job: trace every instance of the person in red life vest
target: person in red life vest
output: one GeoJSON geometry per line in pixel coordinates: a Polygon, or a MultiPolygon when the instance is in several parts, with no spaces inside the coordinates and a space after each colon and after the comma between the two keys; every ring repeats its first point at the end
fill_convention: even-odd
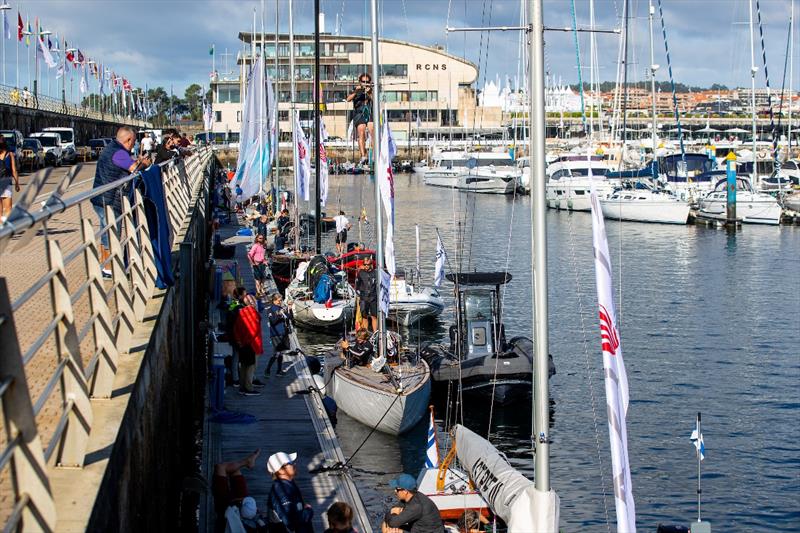
{"type": "Polygon", "coordinates": [[[254,382],[254,376],[257,356],[263,354],[263,345],[261,331],[261,318],[257,310],[257,301],[251,294],[244,297],[245,306],[239,310],[234,327],[234,336],[239,349],[240,380],[240,394],[247,396],[253,396],[261,394],[253,388],[264,384],[260,382],[254,382]]]}

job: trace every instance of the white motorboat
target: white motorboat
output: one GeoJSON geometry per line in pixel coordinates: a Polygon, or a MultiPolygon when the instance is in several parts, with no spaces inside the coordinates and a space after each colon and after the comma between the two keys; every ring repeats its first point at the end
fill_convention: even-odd
{"type": "Polygon", "coordinates": [[[604,217],[609,220],[615,220],[641,222],[675,224],[686,224],[688,220],[690,209],[689,203],[685,200],[681,200],[669,191],[655,189],[652,185],[640,180],[616,190],[609,196],[599,200],[604,217]]]}
{"type": "Polygon", "coordinates": [[[548,207],[556,209],[565,209],[573,211],[590,211],[590,184],[594,183],[595,189],[601,198],[611,193],[619,181],[610,181],[605,178],[610,169],[607,161],[601,156],[573,155],[563,155],[549,165],[547,169],[548,179],[546,187],[546,202],[548,207]]]}
{"type": "Polygon", "coordinates": [[[403,272],[398,270],[390,285],[390,302],[388,318],[404,326],[409,327],[424,319],[440,315],[444,308],[444,302],[435,288],[429,287],[421,288],[406,280],[403,272]]]}
{"type": "MultiPolygon", "coordinates": [[[[325,362],[327,391],[334,399],[340,409],[366,426],[391,435],[399,435],[413,428],[428,411],[431,389],[430,370],[427,364],[422,358],[414,356],[414,360],[409,360],[404,353],[399,354],[400,363],[386,366],[386,359],[374,357],[369,366],[350,366],[339,358],[338,354],[331,353],[325,362]]],[[[391,355],[399,344],[399,336],[388,335],[387,352],[391,355]]],[[[377,344],[377,333],[373,335],[373,345],[377,344]]]]}
{"type": "Polygon", "coordinates": [[[521,172],[516,166],[508,153],[500,152],[443,152],[434,156],[434,165],[424,173],[424,183],[427,185],[459,189],[471,192],[478,192],[500,194],[509,194],[515,190],[521,172]]]}
{"type": "MultiPolygon", "coordinates": [[[[749,179],[745,177],[737,176],[736,183],[736,216],[742,223],[753,223],[775,225],[779,224],[782,213],[782,209],[775,198],[765,193],[755,192],[749,179]]],[[[727,220],[727,179],[720,179],[712,191],[701,199],[699,215],[704,218],[723,221],[727,220]]]]}
{"type": "Polygon", "coordinates": [[[304,266],[299,266],[293,279],[285,290],[286,302],[291,308],[295,324],[306,329],[332,329],[345,330],[353,321],[355,314],[355,292],[347,281],[346,274],[342,272],[334,272],[330,269],[328,261],[322,256],[315,256],[304,266]],[[319,302],[315,297],[315,290],[322,277],[329,277],[331,299],[319,302]]]}
{"type": "Polygon", "coordinates": [[[412,172],[418,174],[425,174],[429,168],[427,160],[421,160],[413,165],[412,172]]]}
{"type": "Polygon", "coordinates": [[[780,176],[789,179],[792,186],[800,186],[800,160],[794,159],[796,160],[789,160],[783,163],[778,174],[780,176]]]}

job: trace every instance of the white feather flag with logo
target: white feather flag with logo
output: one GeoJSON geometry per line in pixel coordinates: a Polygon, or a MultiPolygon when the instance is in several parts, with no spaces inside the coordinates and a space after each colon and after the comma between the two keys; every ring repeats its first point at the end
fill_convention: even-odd
{"type": "Polygon", "coordinates": [[[591,207],[597,292],[598,296],[601,342],[605,375],[605,385],[612,466],[613,482],[617,520],[617,532],[622,533],[632,533],[636,531],[635,512],[627,444],[626,416],[629,403],[629,393],[620,337],[617,327],[615,307],[613,299],[612,271],[603,216],[593,183],[591,181],[591,207]]]}

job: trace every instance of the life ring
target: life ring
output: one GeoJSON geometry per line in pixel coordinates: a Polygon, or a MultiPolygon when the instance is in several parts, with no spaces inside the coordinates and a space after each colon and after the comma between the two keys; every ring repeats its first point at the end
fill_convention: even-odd
{"type": "Polygon", "coordinates": [[[758,158],[763,159],[767,159],[769,156],[769,152],[766,150],[762,150],[758,152],[758,158]]]}

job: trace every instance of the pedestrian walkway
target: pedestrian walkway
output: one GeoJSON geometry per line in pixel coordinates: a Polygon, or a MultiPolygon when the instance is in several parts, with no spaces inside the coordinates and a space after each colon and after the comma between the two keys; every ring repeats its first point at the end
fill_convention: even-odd
{"type": "MultiPolygon", "coordinates": [[[[303,355],[284,357],[284,369],[288,371],[285,376],[264,378],[264,369],[272,353],[266,317],[262,313],[262,329],[265,351],[257,360],[256,377],[266,383],[259,396],[241,396],[236,387],[228,386],[225,391],[224,407],[226,411],[252,415],[256,419],[252,424],[213,423],[207,413],[205,424],[206,443],[205,448],[204,474],[208,480],[214,463],[244,457],[260,447],[261,453],[255,470],[244,472],[250,494],[256,501],[260,512],[264,512],[272,480],[265,467],[266,460],[272,453],[283,451],[288,453],[297,452],[298,476],[296,480],[306,500],[314,509],[314,527],[316,531],[324,531],[323,514],[331,504],[337,501],[347,502],[355,511],[355,525],[360,532],[367,533],[371,531],[361,499],[350,477],[337,472],[317,472],[320,468],[344,461],[344,457],[319,395],[307,393],[313,382],[303,355]]],[[[244,285],[248,292],[255,293],[255,283],[246,256],[247,246],[253,238],[234,236],[238,226],[230,225],[221,227],[220,232],[224,244],[236,244],[236,258],[244,285]]],[[[213,523],[213,501],[209,492],[206,507],[207,532],[211,530],[213,523]]],[[[300,349],[296,337],[292,334],[292,349],[300,349]]],[[[229,347],[222,343],[214,351],[223,352],[229,347]]]]}

